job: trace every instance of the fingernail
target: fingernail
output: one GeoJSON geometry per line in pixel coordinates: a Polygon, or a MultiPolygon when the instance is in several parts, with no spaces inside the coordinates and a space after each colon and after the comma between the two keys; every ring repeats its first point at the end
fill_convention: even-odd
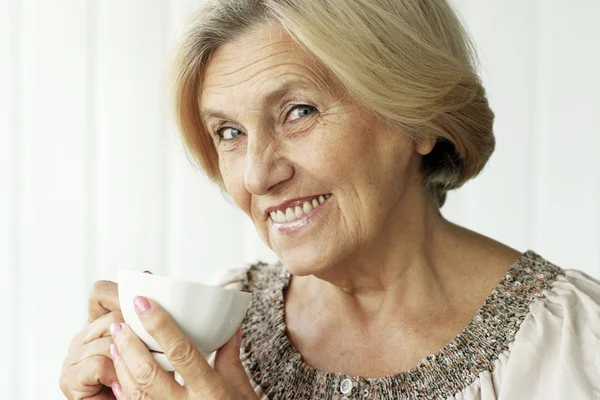
{"type": "Polygon", "coordinates": [[[111,386],[113,392],[115,396],[119,397],[121,395],[122,391],[121,385],[117,382],[113,382],[111,386]]]}
{"type": "Polygon", "coordinates": [[[134,298],[134,304],[135,308],[138,313],[139,314],[143,314],[147,312],[151,307],[149,302],[146,298],[139,296],[138,296],[134,298]]]}
{"type": "Polygon", "coordinates": [[[110,345],[110,350],[111,356],[114,362],[115,361],[116,361],[119,355],[119,352],[117,347],[114,343],[110,345]]]}
{"type": "Polygon", "coordinates": [[[122,327],[120,323],[114,322],[113,322],[110,327],[110,331],[113,337],[115,337],[122,331],[122,327]]]}

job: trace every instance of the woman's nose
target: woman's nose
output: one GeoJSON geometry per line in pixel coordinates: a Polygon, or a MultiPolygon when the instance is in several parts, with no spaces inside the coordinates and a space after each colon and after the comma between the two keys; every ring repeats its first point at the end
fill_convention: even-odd
{"type": "Polygon", "coordinates": [[[293,176],[294,172],[293,166],[286,158],[279,156],[277,143],[271,137],[267,140],[258,140],[254,140],[250,139],[247,148],[247,157],[244,181],[247,190],[254,195],[264,195],[280,184],[288,180],[293,176]]]}

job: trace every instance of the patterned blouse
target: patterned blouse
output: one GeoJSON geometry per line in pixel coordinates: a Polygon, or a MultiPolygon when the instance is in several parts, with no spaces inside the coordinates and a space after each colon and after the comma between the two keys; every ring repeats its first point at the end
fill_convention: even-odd
{"type": "Polygon", "coordinates": [[[287,337],[284,315],[284,293],[290,281],[290,273],[280,264],[269,265],[261,263],[240,268],[221,271],[211,279],[212,283],[253,293],[252,304],[242,325],[243,337],[240,357],[259,399],[424,399],[493,400],[600,399],[600,282],[577,270],[564,270],[550,263],[532,251],[527,251],[511,267],[464,330],[436,353],[428,356],[410,370],[381,378],[367,378],[317,370],[303,362],[302,356],[287,337]]]}

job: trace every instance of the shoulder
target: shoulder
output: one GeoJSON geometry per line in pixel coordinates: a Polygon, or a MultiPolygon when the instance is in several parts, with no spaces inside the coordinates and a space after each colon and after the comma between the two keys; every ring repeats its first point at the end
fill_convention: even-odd
{"type": "Polygon", "coordinates": [[[593,277],[577,269],[562,269],[553,284],[552,288],[544,293],[544,302],[538,305],[538,312],[549,322],[554,321],[553,327],[561,332],[561,336],[576,341],[581,341],[582,345],[594,343],[598,364],[596,368],[600,368],[600,280],[593,277]]]}
{"type": "Polygon", "coordinates": [[[598,372],[600,368],[600,281],[579,270],[560,268],[531,251],[530,262],[526,266],[531,268],[527,274],[534,280],[544,280],[543,273],[550,271],[556,272],[553,278],[547,285],[541,285],[535,300],[529,304],[528,313],[522,322],[511,346],[510,354],[503,366],[503,384],[506,394],[513,393],[526,394],[525,398],[537,399],[545,398],[600,398],[600,382],[598,372]]]}
{"type": "MultiPolygon", "coordinates": [[[[544,291],[543,302],[537,305],[541,312],[552,314],[559,320],[578,325],[581,329],[580,333],[584,334],[588,332],[592,332],[600,342],[600,280],[589,275],[582,271],[575,269],[567,269],[559,268],[559,273],[549,289],[544,291]]],[[[540,257],[541,261],[549,265],[554,265],[540,257]]],[[[561,330],[569,326],[561,325],[561,330]]]]}
{"type": "Polygon", "coordinates": [[[557,266],[534,253],[530,251],[532,263],[538,267],[533,269],[535,279],[540,279],[542,271],[554,270],[558,273],[550,283],[540,294],[540,298],[530,305],[529,316],[537,318],[539,322],[543,322],[546,327],[557,330],[563,335],[567,335],[573,340],[583,340],[587,338],[596,339],[600,345],[600,280],[593,277],[577,269],[564,269],[557,266]]]}
{"type": "Polygon", "coordinates": [[[213,285],[250,292],[253,293],[265,290],[276,286],[286,279],[286,269],[279,263],[270,264],[262,262],[256,262],[230,268],[217,270],[206,283],[213,285]]]}

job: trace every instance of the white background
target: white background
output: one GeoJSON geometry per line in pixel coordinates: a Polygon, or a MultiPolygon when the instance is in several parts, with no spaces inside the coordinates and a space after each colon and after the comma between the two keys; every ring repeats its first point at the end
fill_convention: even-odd
{"type": "MultiPolygon", "coordinates": [[[[274,259],[255,234],[252,225],[188,162],[169,116],[166,71],[173,38],[184,17],[199,1],[181,0],[0,0],[0,345],[0,399],[61,399],[57,376],[70,339],[84,324],[88,289],[96,279],[115,279],[118,268],[143,269],[190,279],[204,279],[215,269],[254,259],[274,259]]],[[[596,0],[455,0],[456,5],[475,38],[482,61],[482,72],[496,116],[497,150],[482,176],[450,196],[444,212],[449,219],[498,239],[521,250],[532,249],[565,268],[576,268],[600,278],[600,71],[600,3],[596,0]]]]}

